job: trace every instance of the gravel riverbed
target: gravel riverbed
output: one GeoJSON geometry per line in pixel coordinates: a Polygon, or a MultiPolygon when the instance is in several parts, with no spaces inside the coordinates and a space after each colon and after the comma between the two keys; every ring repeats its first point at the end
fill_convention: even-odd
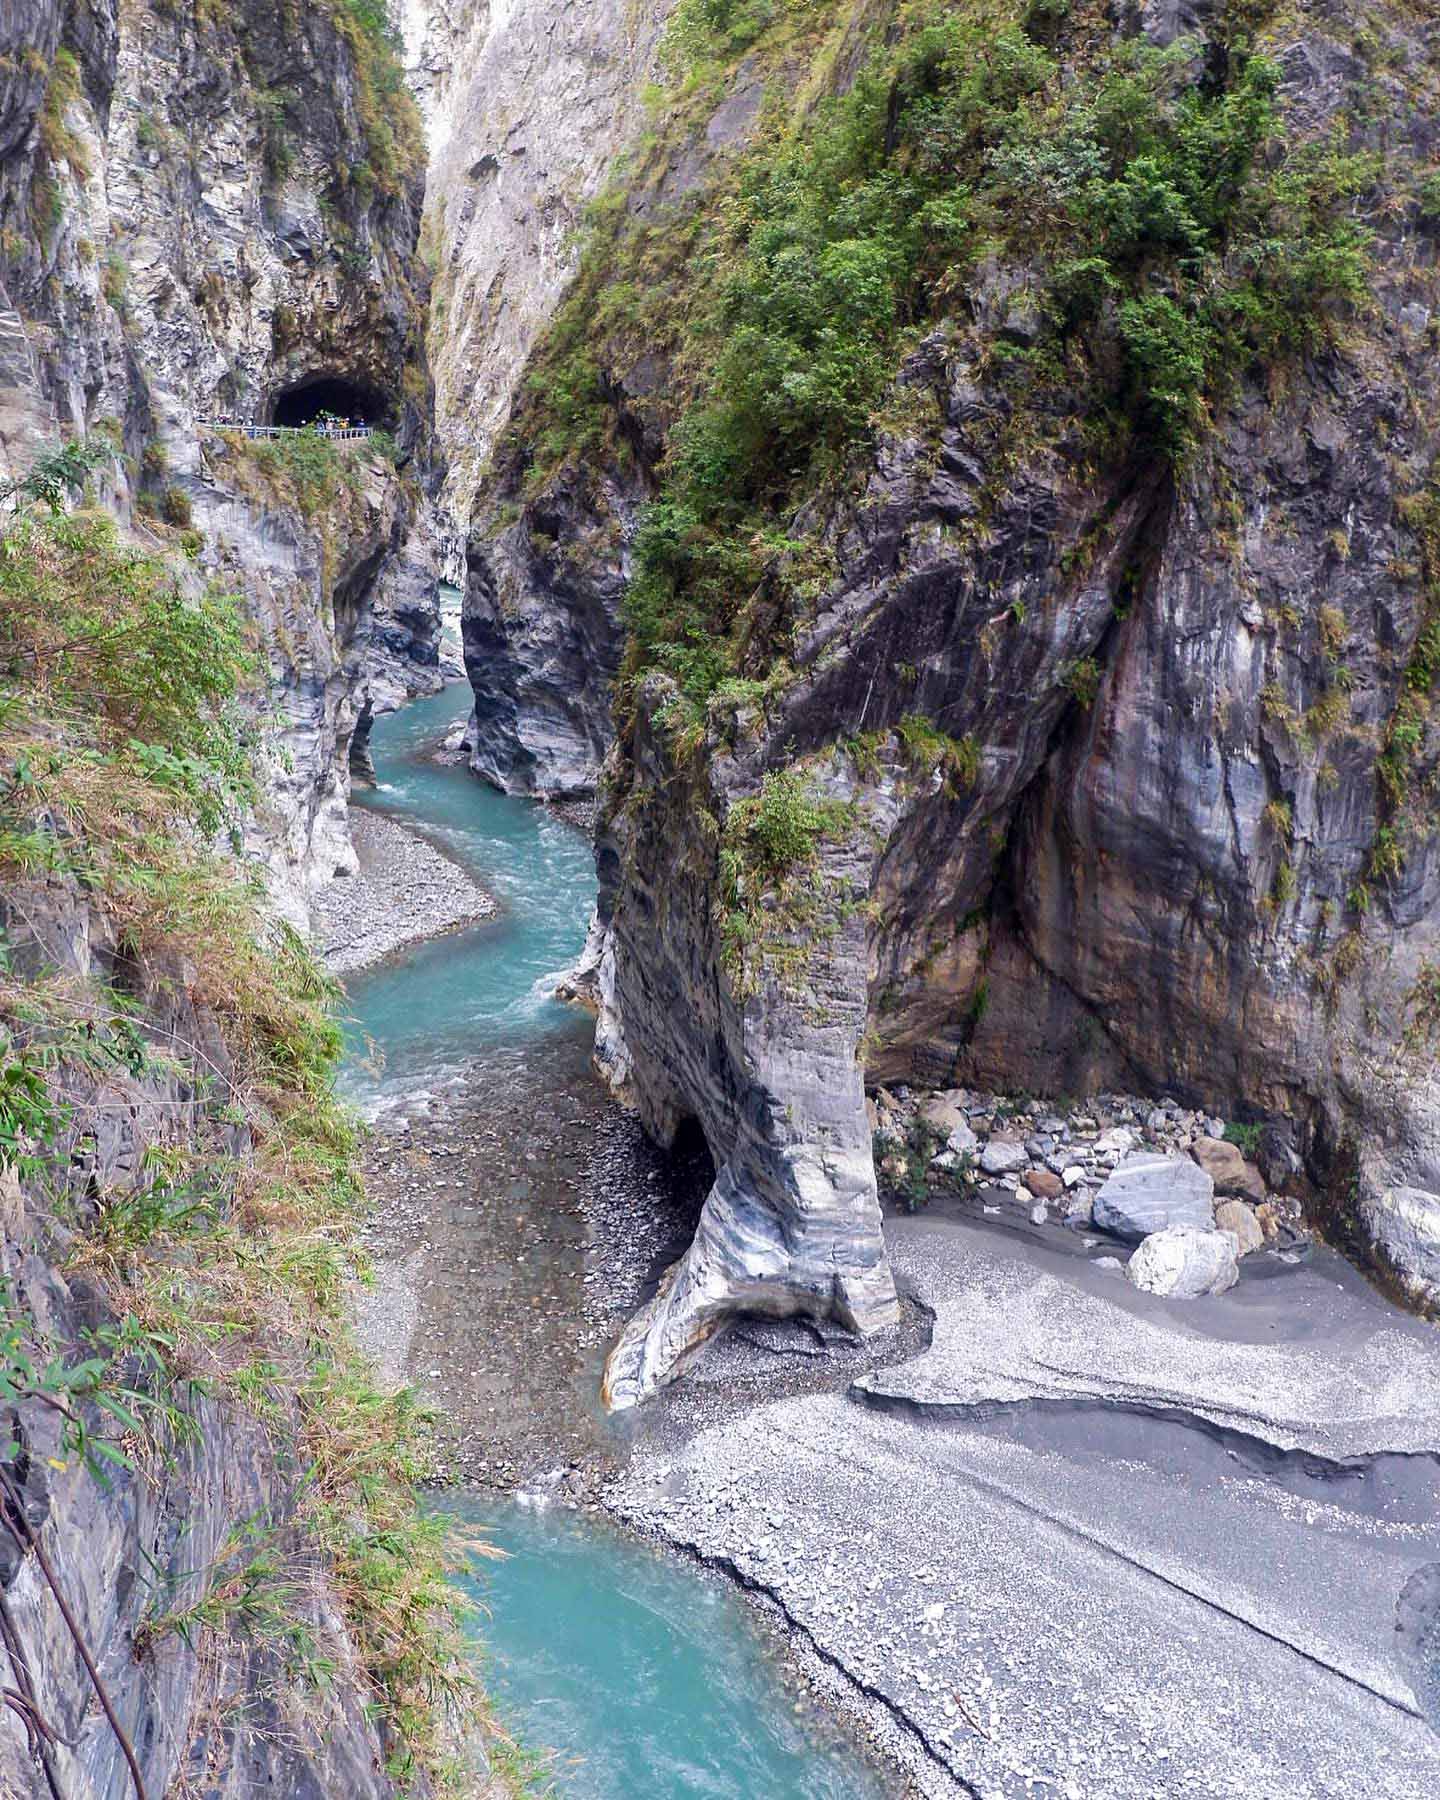
{"type": "Polygon", "coordinates": [[[1337,1257],[1305,1236],[1278,1194],[1263,1202],[1265,1230],[1229,1292],[1185,1302],[1139,1291],[1090,1220],[1087,1200],[1138,1142],[1214,1161],[1222,1123],[1117,1097],[1055,1117],[990,1096],[878,1096],[876,1129],[894,1189],[886,1231],[905,1303],[900,1329],[867,1344],[796,1322],[741,1321],[702,1350],[680,1381],[637,1412],[607,1419],[597,1401],[604,1348],[691,1234],[710,1176],[703,1149],[668,1158],[603,1093],[589,1068],[589,1021],[581,1016],[500,1050],[384,1115],[366,1151],[376,1286],[356,1298],[360,1333],[390,1377],[414,1381],[444,1421],[445,1475],[464,1485],[607,1514],[735,1579],[785,1642],[792,1676],[849,1718],[910,1795],[1059,1800],[1331,1800],[1374,1791],[1373,1770],[1384,1767],[1388,1800],[1425,1800],[1440,1788],[1440,1741],[1423,1711],[1426,1614],[1411,1645],[1395,1629],[1397,1598],[1440,1559],[1439,1337],[1392,1309],[1337,1257]],[[1005,1146],[1014,1171],[990,1179],[981,1165],[1005,1146]]]}
{"type": "Polygon", "coordinates": [[[482,919],[495,911],[495,902],[456,861],[411,828],[359,804],[350,809],[351,834],[359,865],[355,873],[335,880],[321,894],[312,908],[314,942],[328,968],[337,976],[352,974],[396,951],[482,919]]]}

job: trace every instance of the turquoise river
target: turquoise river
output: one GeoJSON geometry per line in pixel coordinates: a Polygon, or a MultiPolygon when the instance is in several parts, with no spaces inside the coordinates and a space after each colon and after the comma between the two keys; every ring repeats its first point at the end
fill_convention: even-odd
{"type": "MultiPolygon", "coordinates": [[[[589,1513],[475,1497],[446,1501],[468,1523],[480,1524],[507,1559],[476,1563],[464,1583],[476,1600],[486,1678],[503,1721],[526,1747],[549,1753],[538,1791],[574,1800],[873,1800],[887,1790],[785,1678],[773,1647],[751,1609],[724,1580],[626,1535],[589,1513]]],[[[545,808],[492,791],[462,768],[435,763],[429,753],[464,708],[467,691],[458,685],[378,721],[373,739],[378,786],[361,801],[415,825],[472,871],[499,902],[498,914],[476,927],[430,941],[351,982],[349,1089],[372,1112],[419,1094],[440,1094],[456,1071],[504,1064],[550,1039],[573,1045],[576,1017],[549,996],[555,974],[572,962],[582,943],[593,894],[593,863],[584,835],[545,808]]]]}

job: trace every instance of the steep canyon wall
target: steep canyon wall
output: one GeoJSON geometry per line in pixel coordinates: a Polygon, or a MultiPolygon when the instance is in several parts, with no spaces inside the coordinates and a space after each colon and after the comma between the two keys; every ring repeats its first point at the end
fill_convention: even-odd
{"type": "Polygon", "coordinates": [[[5,1061],[0,1190],[0,1443],[9,1527],[0,1528],[0,1656],[19,1703],[0,1712],[0,1790],[12,1794],[120,1794],[133,1787],[122,1732],[147,1792],[372,1796],[427,1791],[438,1765],[420,1643],[444,1591],[414,1524],[408,1427],[350,1356],[338,1305],[354,1202],[349,1128],[328,1097],[338,1041],[317,975],[283,921],[304,933],[310,896],[354,864],[345,819],[354,731],[378,707],[438,684],[438,486],[418,241],[425,146],[379,15],[362,6],[247,1],[226,10],[126,0],[16,0],[0,12],[0,468],[6,487],[0,1041],[5,1061]],[[381,429],[352,447],[313,437],[257,441],[235,427],[304,412],[312,390],[381,429]],[[56,512],[20,484],[64,443],[87,445],[87,487],[56,512]],[[418,1635],[391,1641],[375,1607],[389,1597],[418,1635]],[[364,1492],[347,1459],[363,1444],[364,1492]]]}
{"type": "Polygon", "coordinates": [[[1145,4],[682,9],[688,62],[621,174],[623,198],[596,229],[575,287],[537,353],[498,460],[492,528],[471,550],[472,669],[483,713],[524,712],[530,677],[491,661],[495,596],[586,651],[567,666],[569,703],[598,755],[619,672],[598,834],[605,941],[593,960],[602,1059],[660,1137],[698,1117],[721,1170],[694,1247],[611,1363],[612,1399],[642,1396],[732,1307],[803,1310],[870,1324],[889,1316],[863,1089],[881,1080],[1078,1094],[1108,1085],[1169,1095],[1273,1127],[1279,1178],[1312,1183],[1316,1213],[1338,1239],[1423,1307],[1440,1298],[1440,1185],[1433,1047],[1437,923],[1433,634],[1436,602],[1436,65],[1422,25],[1406,6],[1279,5],[1145,4]]]}

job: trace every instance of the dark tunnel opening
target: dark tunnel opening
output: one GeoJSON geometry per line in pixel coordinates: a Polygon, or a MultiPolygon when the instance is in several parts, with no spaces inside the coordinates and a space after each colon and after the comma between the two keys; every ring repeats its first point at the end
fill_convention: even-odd
{"type": "Polygon", "coordinates": [[[281,427],[303,427],[325,420],[374,427],[386,424],[387,408],[382,398],[372,390],[359,384],[334,377],[316,377],[302,382],[276,396],[271,423],[281,427]]]}

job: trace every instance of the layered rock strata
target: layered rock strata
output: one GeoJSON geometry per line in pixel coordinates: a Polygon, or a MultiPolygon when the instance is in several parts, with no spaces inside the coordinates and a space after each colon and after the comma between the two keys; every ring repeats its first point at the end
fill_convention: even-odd
{"type": "MultiPolygon", "coordinates": [[[[1062,356],[1039,390],[1010,379],[1050,342],[1030,270],[989,259],[968,270],[965,300],[910,349],[845,488],[800,507],[785,527],[822,573],[786,619],[781,661],[758,651],[687,733],[677,685],[662,673],[631,686],[599,832],[605,1056],[657,1131],[698,1116],[723,1174],[689,1266],[617,1362],[613,1391],[644,1392],[728,1306],[816,1304],[808,1222],[842,1209],[871,1250],[879,1246],[863,1163],[862,1082],[972,1083],[1062,1094],[1119,1084],[1288,1129],[1317,1186],[1323,1225],[1417,1305],[1440,1298],[1440,1097],[1433,1071],[1440,845],[1427,802],[1440,758],[1430,707],[1439,423],[1428,373],[1438,245],[1422,189],[1434,156],[1433,99],[1413,16],[1397,5],[1373,15],[1384,56],[1358,51],[1331,8],[1292,6],[1257,40],[1276,65],[1281,129],[1373,159],[1364,306],[1332,306],[1322,336],[1272,380],[1245,368],[1214,398],[1196,448],[1181,460],[1098,447],[1062,356]],[[800,775],[806,805],[841,799],[846,817],[818,835],[810,886],[844,892],[854,913],[799,911],[757,870],[737,907],[734,856],[744,808],[785,772],[800,775]],[[789,1183],[777,1214],[772,1174],[819,1139],[822,1194],[789,1183]],[[757,1207],[766,1255],[749,1256],[757,1207]]],[[[522,572],[517,606],[546,606],[624,586],[626,529],[666,431],[664,366],[627,374],[635,334],[619,330],[593,347],[610,399],[596,469],[556,471],[487,554],[522,572]]],[[[1220,8],[1131,9],[1120,27],[1171,45],[1181,25],[1227,43],[1220,8]]],[[[767,577],[743,613],[755,643],[782,608],[767,577]]],[[[828,74],[841,86],[855,66],[827,40],[828,74]]],[[[544,467],[538,436],[516,458],[544,467]]],[[[520,685],[489,704],[525,706],[520,685]]],[[[650,204],[653,169],[629,204],[650,204]]]]}
{"type": "Polygon", "coordinates": [[[375,44],[349,16],[305,8],[290,22],[259,3],[221,21],[135,4],[117,16],[60,0],[35,0],[7,16],[12,61],[27,77],[6,82],[0,112],[0,450],[13,474],[66,436],[107,443],[118,456],[98,477],[113,512],[190,555],[200,575],[245,592],[268,666],[257,703],[272,741],[265,819],[251,842],[287,915],[303,926],[311,894],[353,864],[343,820],[356,718],[438,682],[438,553],[432,499],[440,475],[431,451],[422,316],[424,275],[415,253],[421,194],[418,128],[400,100],[382,96],[375,44]],[[207,421],[267,422],[284,398],[324,381],[389,436],[301,464],[279,446],[219,432],[207,421]]]}

